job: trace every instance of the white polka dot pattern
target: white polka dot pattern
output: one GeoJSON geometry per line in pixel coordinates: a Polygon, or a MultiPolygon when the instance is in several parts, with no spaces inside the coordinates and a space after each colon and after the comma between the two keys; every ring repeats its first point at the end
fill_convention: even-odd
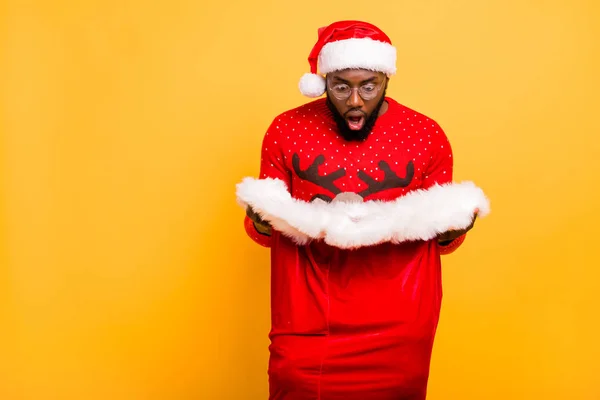
{"type": "Polygon", "coordinates": [[[413,176],[408,186],[391,188],[367,195],[366,200],[392,200],[412,190],[429,187],[436,183],[442,184],[452,181],[452,150],[444,131],[435,121],[388,98],[389,107],[386,113],[380,117],[368,139],[363,142],[347,142],[337,132],[337,128],[323,98],[283,113],[275,118],[265,135],[262,149],[260,178],[274,178],[283,180],[291,190],[293,197],[310,202],[317,194],[331,198],[335,196],[334,190],[359,193],[367,188],[368,184],[363,178],[365,173],[376,182],[381,182],[386,174],[381,168],[384,162],[398,178],[403,178],[408,174],[409,162],[413,167],[413,176]],[[325,156],[323,162],[317,166],[315,174],[322,178],[343,168],[344,174],[326,188],[297,176],[292,160],[294,155],[298,155],[300,171],[308,169],[319,155],[325,156]]]}

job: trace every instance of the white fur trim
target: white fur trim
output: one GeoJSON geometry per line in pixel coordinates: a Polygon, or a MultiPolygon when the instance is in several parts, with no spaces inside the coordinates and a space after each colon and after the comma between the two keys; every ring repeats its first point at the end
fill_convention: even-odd
{"type": "Polygon", "coordinates": [[[299,88],[301,93],[305,96],[315,98],[320,96],[324,94],[326,87],[326,82],[324,78],[320,75],[309,73],[305,73],[301,78],[299,82],[299,88]]]}
{"type": "Polygon", "coordinates": [[[318,68],[321,73],[326,74],[330,72],[351,68],[358,68],[371,70],[385,73],[389,76],[396,74],[396,48],[388,43],[378,41],[368,38],[352,38],[328,43],[321,49],[318,60],[318,68]]]}
{"type": "Polygon", "coordinates": [[[307,202],[292,198],[282,180],[246,178],[237,185],[237,200],[239,205],[245,208],[249,205],[266,221],[275,229],[294,240],[298,245],[303,245],[314,239],[322,239],[330,245],[341,248],[354,248],[387,242],[398,243],[417,240],[429,240],[448,230],[466,228],[472,221],[473,215],[478,208],[478,217],[485,217],[490,211],[489,202],[482,190],[470,182],[436,185],[426,190],[413,191],[391,202],[369,201],[361,203],[325,202],[307,202]]]}

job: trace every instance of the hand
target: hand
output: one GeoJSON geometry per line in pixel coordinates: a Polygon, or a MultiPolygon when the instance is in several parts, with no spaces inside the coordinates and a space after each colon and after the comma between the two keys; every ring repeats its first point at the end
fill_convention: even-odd
{"type": "Polygon", "coordinates": [[[262,219],[251,207],[252,206],[247,206],[246,210],[246,214],[253,222],[256,229],[261,233],[267,235],[271,235],[272,231],[272,228],[270,224],[262,219]]]}
{"type": "Polygon", "coordinates": [[[473,228],[477,217],[478,210],[477,209],[469,226],[463,229],[457,230],[450,230],[446,232],[439,235],[438,240],[439,243],[444,245],[449,243],[456,239],[465,234],[473,228]]]}

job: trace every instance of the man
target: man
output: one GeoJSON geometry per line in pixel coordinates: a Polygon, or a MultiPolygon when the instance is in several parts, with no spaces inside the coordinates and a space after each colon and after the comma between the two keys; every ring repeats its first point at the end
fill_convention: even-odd
{"type": "Polygon", "coordinates": [[[438,123],[386,96],[389,79],[396,71],[396,51],[388,37],[374,25],[358,21],[339,21],[319,30],[318,40],[308,58],[312,70],[299,81],[302,94],[313,97],[326,96],[276,116],[263,139],[259,179],[246,178],[238,187],[237,198],[247,211],[244,225],[249,236],[258,243],[270,248],[272,280],[269,379],[271,400],[410,400],[425,400],[432,347],[439,317],[442,296],[440,255],[452,253],[463,243],[478,214],[483,217],[488,211],[487,199],[475,185],[452,183],[453,163],[451,145],[438,123]]]}

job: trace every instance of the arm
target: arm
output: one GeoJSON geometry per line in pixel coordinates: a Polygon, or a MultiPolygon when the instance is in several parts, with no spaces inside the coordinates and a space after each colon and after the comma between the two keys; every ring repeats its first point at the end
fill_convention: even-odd
{"type": "MultiPolygon", "coordinates": [[[[281,123],[276,124],[274,120],[268,129],[262,142],[259,179],[264,179],[268,178],[281,180],[290,188],[291,177],[290,173],[285,165],[282,148],[281,150],[279,137],[281,133],[278,127],[281,123]]],[[[250,209],[248,209],[244,218],[244,227],[246,232],[250,238],[263,247],[271,247],[271,227],[266,223],[261,221],[259,216],[250,209]]]]}
{"type": "MultiPolygon", "coordinates": [[[[432,156],[430,163],[427,168],[423,183],[423,188],[427,189],[436,184],[442,185],[453,181],[453,169],[454,165],[452,148],[448,139],[441,127],[434,122],[433,131],[430,132],[431,136],[432,156]]],[[[440,249],[440,253],[443,255],[451,254],[461,246],[465,240],[467,231],[471,229],[473,224],[462,231],[451,231],[441,234],[438,239],[438,245],[440,249]]]]}

